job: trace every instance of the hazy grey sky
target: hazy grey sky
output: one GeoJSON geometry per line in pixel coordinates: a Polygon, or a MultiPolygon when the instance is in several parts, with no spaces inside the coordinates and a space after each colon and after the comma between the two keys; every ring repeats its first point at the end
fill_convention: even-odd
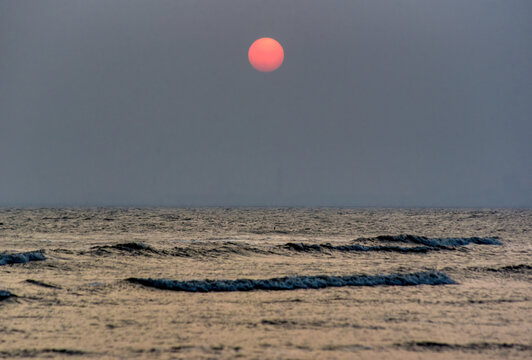
{"type": "Polygon", "coordinates": [[[0,206],[181,205],[517,206],[532,206],[532,1],[446,0],[361,1],[309,0],[190,0],[160,1],[130,0],[0,0],[0,206]],[[254,40],[264,36],[276,38],[285,48],[285,63],[274,73],[258,73],[248,64],[247,49],[254,40]]]}

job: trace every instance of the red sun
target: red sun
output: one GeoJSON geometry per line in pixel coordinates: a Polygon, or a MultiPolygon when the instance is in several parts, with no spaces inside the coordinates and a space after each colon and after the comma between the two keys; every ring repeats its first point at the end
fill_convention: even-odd
{"type": "Polygon", "coordinates": [[[283,62],[284,58],[284,52],[283,48],[279,42],[272,38],[265,37],[256,40],[250,47],[248,53],[248,58],[251,65],[257,70],[263,72],[271,72],[279,68],[283,62]]]}

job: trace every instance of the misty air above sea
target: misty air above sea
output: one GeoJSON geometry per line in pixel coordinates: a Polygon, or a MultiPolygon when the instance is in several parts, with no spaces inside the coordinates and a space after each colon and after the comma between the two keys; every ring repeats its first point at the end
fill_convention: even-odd
{"type": "Polygon", "coordinates": [[[236,358],[429,358],[444,359],[529,358],[532,354],[530,310],[532,275],[532,211],[495,209],[386,209],[201,208],[190,209],[0,209],[0,358],[236,358]]]}

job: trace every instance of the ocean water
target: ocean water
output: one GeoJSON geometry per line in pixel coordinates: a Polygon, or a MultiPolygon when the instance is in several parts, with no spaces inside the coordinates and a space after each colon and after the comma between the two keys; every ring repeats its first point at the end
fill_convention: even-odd
{"type": "Polygon", "coordinates": [[[396,209],[242,209],[202,208],[188,209],[0,209],[0,358],[195,359],[393,359],[532,359],[532,210],[396,209]]]}

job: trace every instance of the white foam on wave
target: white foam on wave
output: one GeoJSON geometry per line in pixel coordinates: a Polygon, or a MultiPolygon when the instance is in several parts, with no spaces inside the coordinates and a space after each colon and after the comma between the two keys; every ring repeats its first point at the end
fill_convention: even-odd
{"type": "Polygon", "coordinates": [[[197,280],[183,281],[164,279],[138,278],[130,278],[126,281],[156,288],[168,290],[190,292],[220,292],[266,290],[286,290],[309,289],[319,289],[329,287],[360,286],[403,286],[456,284],[453,280],[444,273],[433,271],[402,274],[378,275],[327,276],[298,276],[257,280],[249,279],[227,280],[197,280]]]}
{"type": "Polygon", "coordinates": [[[14,253],[10,254],[8,253],[0,254],[0,265],[6,265],[18,263],[27,263],[31,261],[38,261],[46,259],[42,251],[31,251],[33,252],[14,253]]]}

